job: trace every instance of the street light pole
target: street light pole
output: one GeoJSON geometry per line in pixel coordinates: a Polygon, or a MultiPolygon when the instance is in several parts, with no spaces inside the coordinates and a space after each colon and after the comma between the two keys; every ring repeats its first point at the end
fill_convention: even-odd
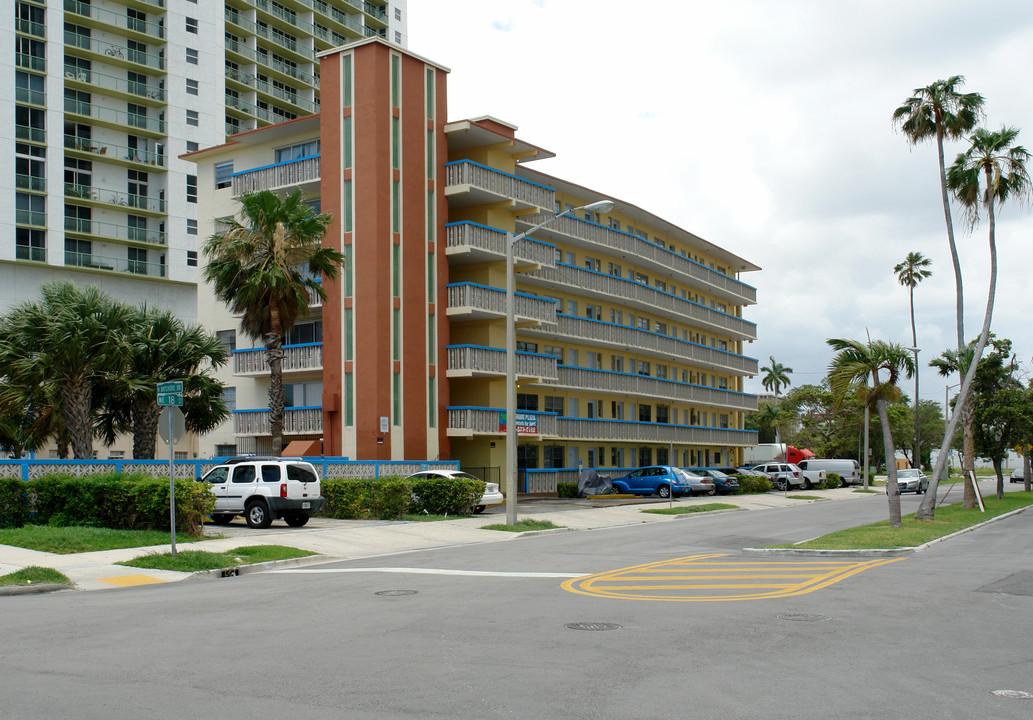
{"type": "Polygon", "coordinates": [[[509,233],[507,240],[506,255],[506,331],[507,335],[506,358],[506,497],[507,525],[517,525],[517,456],[516,405],[516,351],[515,328],[515,283],[514,250],[515,243],[560,218],[580,210],[603,213],[611,210],[614,205],[613,201],[603,200],[563,211],[522,233],[518,234],[509,233]]]}

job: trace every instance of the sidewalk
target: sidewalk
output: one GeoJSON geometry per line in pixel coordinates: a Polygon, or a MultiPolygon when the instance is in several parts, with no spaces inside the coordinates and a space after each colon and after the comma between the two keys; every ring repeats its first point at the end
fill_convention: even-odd
{"type": "MultiPolygon", "coordinates": [[[[203,550],[223,552],[247,545],[282,545],[320,553],[314,557],[253,566],[242,566],[240,572],[292,565],[376,557],[426,549],[516,540],[524,534],[481,529],[484,525],[506,523],[504,507],[468,518],[430,522],[359,521],[314,518],[304,528],[289,528],[279,521],[267,530],[252,530],[239,518],[230,526],[205,525],[205,534],[224,536],[192,543],[177,543],[177,550],[203,550]]],[[[49,567],[61,572],[74,582],[76,590],[95,590],[179,581],[192,577],[219,576],[219,572],[197,574],[126,567],[114,564],[144,555],[170,552],[169,544],[165,545],[62,555],[0,545],[0,576],[31,566],[49,567]]],[[[518,507],[518,517],[550,521],[568,531],[593,530],[654,522],[668,522],[691,516],[641,513],[648,507],[668,507],[669,501],[641,498],[634,500],[607,501],[577,500],[522,500],[518,507]]],[[[795,506],[814,500],[792,499],[799,495],[816,495],[828,500],[881,497],[853,492],[853,488],[791,492],[788,498],[779,493],[683,498],[673,501],[676,506],[722,502],[747,510],[795,506]]],[[[0,595],[34,591],[20,587],[0,587],[0,595]]]]}

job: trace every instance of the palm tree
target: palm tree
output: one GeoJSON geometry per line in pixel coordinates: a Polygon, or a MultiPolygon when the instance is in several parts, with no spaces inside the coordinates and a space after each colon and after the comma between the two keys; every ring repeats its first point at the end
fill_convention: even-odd
{"type": "Polygon", "coordinates": [[[838,353],[829,364],[828,375],[830,388],[839,403],[848,391],[855,388],[859,398],[866,406],[875,405],[880,419],[882,430],[888,478],[887,489],[889,504],[889,522],[892,527],[901,527],[901,514],[894,451],[894,445],[886,405],[899,399],[901,393],[896,384],[902,372],[911,378],[916,369],[910,353],[899,344],[869,340],[866,344],[858,341],[845,339],[828,339],[827,343],[838,353]],[[880,374],[884,370],[887,375],[884,381],[880,374]],[[868,377],[872,382],[872,387],[867,387],[868,377]]]}
{"type": "Polygon", "coordinates": [[[911,144],[915,145],[928,139],[936,139],[942,200],[950,250],[956,279],[957,348],[964,348],[963,289],[961,266],[955,242],[949,199],[943,144],[944,138],[959,139],[972,130],[982,115],[983,97],[977,93],[960,93],[959,89],[964,83],[964,76],[956,75],[944,80],[939,80],[924,88],[916,88],[911,96],[893,112],[893,124],[899,127],[911,144]]]}
{"type": "MultiPolygon", "coordinates": [[[[975,491],[968,472],[974,469],[974,394],[970,391],[962,400],[960,394],[955,405],[955,409],[961,421],[963,433],[962,456],[962,470],[964,478],[963,493],[963,508],[968,509],[976,507],[975,491]]],[[[930,361],[930,367],[936,368],[941,376],[948,377],[955,373],[964,376],[974,357],[975,340],[960,351],[953,349],[944,350],[940,356],[930,361]]],[[[945,414],[950,410],[945,407],[945,414]]]]}
{"type": "MultiPolygon", "coordinates": [[[[973,226],[978,222],[981,208],[985,208],[988,220],[988,237],[990,261],[990,276],[987,302],[982,329],[959,391],[960,398],[967,398],[983,351],[989,338],[995,295],[997,274],[996,231],[996,206],[1010,199],[1029,201],[1033,184],[1026,168],[1030,155],[1024,147],[1014,144],[1018,135],[1018,129],[1003,126],[998,132],[979,128],[970,139],[971,145],[967,151],[958,155],[948,174],[948,183],[953,193],[966,209],[973,226]]],[[[954,413],[948,423],[938,459],[929,486],[931,491],[916,513],[916,518],[930,519],[934,516],[937,480],[942,470],[958,419],[958,413],[954,413]]]]}
{"type": "Polygon", "coordinates": [[[144,305],[134,309],[127,331],[131,351],[126,368],[112,377],[105,386],[106,412],[101,422],[107,442],[113,442],[116,435],[128,428],[133,432],[133,459],[154,459],[157,425],[162,408],[156,402],[156,384],[172,380],[181,380],[184,384],[184,412],[187,430],[200,433],[208,431],[224,420],[229,413],[222,398],[223,384],[208,374],[208,370],[223,365],[228,357],[225,345],[198,325],[186,325],[170,311],[153,309],[144,305]]]}
{"type": "MultiPolygon", "coordinates": [[[[914,306],[914,289],[924,279],[931,276],[932,272],[928,269],[932,261],[919,252],[908,252],[906,259],[894,266],[894,271],[897,275],[899,284],[909,288],[910,314],[912,333],[912,347],[917,359],[917,339],[914,306]]],[[[920,467],[921,459],[919,431],[919,374],[916,370],[914,378],[915,382],[915,440],[913,450],[912,465],[915,469],[920,467]]]]}
{"type": "Polygon", "coordinates": [[[793,373],[793,369],[782,365],[776,361],[773,356],[769,356],[770,362],[770,366],[760,368],[765,374],[762,380],[762,386],[767,390],[772,390],[777,398],[782,388],[790,385],[789,375],[793,373]]]}
{"type": "Polygon", "coordinates": [[[252,339],[263,342],[270,371],[269,405],[273,452],[278,455],[282,450],[285,395],[282,379],[283,340],[300,316],[307,312],[309,292],[314,292],[325,301],[326,295],[317,278],[323,275],[334,280],[344,257],[337,249],[320,245],[333,219],[330,214],[319,214],[303,200],[300,189],[282,199],[274,192],[265,190],[241,197],[240,221],[230,218],[227,231],[209,237],[204,249],[208,262],[204,272],[205,280],[213,284],[216,295],[227,304],[233,313],[241,315],[241,329],[252,339]]]}
{"type": "Polygon", "coordinates": [[[93,399],[95,388],[113,368],[124,367],[129,350],[123,331],[129,319],[130,309],[94,287],[79,288],[68,282],[43,285],[41,302],[26,302],[17,306],[4,317],[3,341],[0,345],[0,367],[4,368],[8,380],[3,399],[8,404],[18,397],[35,399],[50,406],[49,418],[59,413],[76,459],[92,459],[94,406],[93,399]]]}

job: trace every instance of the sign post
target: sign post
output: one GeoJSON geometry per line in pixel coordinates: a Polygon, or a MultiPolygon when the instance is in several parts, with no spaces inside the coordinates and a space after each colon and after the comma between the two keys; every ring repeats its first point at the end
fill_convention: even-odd
{"type": "MultiPolygon", "coordinates": [[[[174,466],[174,456],[175,438],[173,434],[173,417],[174,413],[170,411],[168,415],[168,426],[170,489],[170,513],[171,555],[175,558],[177,554],[176,543],[175,487],[174,466]]],[[[157,405],[164,406],[177,407],[183,405],[183,381],[171,381],[157,384],[157,405]]]]}

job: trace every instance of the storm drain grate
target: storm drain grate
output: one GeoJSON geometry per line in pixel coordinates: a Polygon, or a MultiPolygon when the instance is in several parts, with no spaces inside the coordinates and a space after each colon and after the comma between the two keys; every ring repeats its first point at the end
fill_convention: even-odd
{"type": "Polygon", "coordinates": [[[576,630],[599,631],[614,630],[622,628],[619,624],[611,623],[586,622],[567,623],[565,628],[576,630]]]}
{"type": "Polygon", "coordinates": [[[376,592],[375,595],[382,596],[405,596],[417,594],[417,591],[411,590],[386,590],[376,592]]]}
{"type": "Polygon", "coordinates": [[[1014,699],[1033,699],[1033,693],[1024,691],[1001,689],[991,691],[991,694],[996,696],[1014,699]]]}
{"type": "Polygon", "coordinates": [[[831,620],[830,616],[807,614],[780,614],[776,616],[781,620],[797,622],[822,622],[831,620]]]}

